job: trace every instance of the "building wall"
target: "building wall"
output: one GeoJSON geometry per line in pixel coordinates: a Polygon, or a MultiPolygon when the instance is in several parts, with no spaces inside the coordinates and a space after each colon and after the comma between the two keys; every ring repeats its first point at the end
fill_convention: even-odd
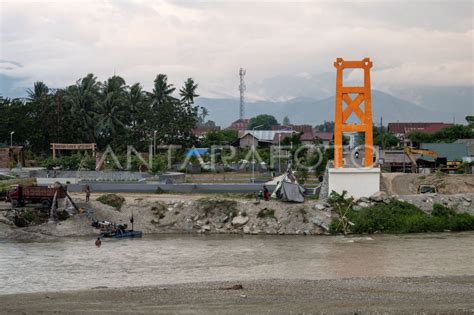
{"type": "Polygon", "coordinates": [[[240,141],[239,146],[242,148],[247,148],[251,147],[255,144],[255,146],[258,146],[258,140],[253,137],[252,135],[248,134],[241,138],[240,137],[240,141]],[[254,142],[255,140],[255,143],[254,142]]]}
{"type": "Polygon", "coordinates": [[[337,193],[341,193],[345,190],[350,195],[355,198],[368,197],[380,190],[380,168],[329,168],[329,192],[336,191],[337,193]]]}
{"type": "Polygon", "coordinates": [[[9,168],[10,166],[10,149],[8,148],[0,148],[0,168],[9,168]]]}

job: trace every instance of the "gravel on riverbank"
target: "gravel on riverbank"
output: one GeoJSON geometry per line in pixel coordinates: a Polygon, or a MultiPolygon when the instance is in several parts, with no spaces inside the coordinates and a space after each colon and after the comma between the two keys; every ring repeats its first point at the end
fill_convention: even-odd
{"type": "Polygon", "coordinates": [[[293,313],[318,314],[327,313],[348,314],[384,314],[399,313],[422,314],[441,313],[472,314],[474,310],[474,276],[460,276],[403,278],[355,278],[335,280],[271,280],[236,282],[213,282],[182,284],[156,287],[129,287],[121,289],[96,288],[89,290],[51,293],[0,295],[1,314],[24,313],[93,314],[155,314],[159,313],[230,314],[289,314],[293,313]]]}
{"type": "MultiPolygon", "coordinates": [[[[103,194],[92,194],[90,203],[86,203],[83,194],[71,194],[78,206],[92,211],[96,219],[119,223],[128,223],[132,214],[135,221],[135,229],[140,230],[146,234],[190,233],[276,235],[315,235],[328,234],[328,227],[336,214],[325,200],[307,200],[303,203],[289,203],[276,200],[258,201],[247,196],[174,194],[143,194],[121,193],[117,195],[123,199],[123,205],[118,209],[97,200],[103,194]]],[[[16,240],[47,240],[60,237],[91,236],[99,235],[99,231],[91,226],[91,219],[84,213],[74,215],[67,220],[54,223],[47,223],[20,228],[14,227],[12,214],[3,210],[0,214],[0,238],[16,240]]],[[[355,204],[358,209],[379,203],[387,203],[393,200],[403,200],[416,205],[427,213],[431,213],[434,203],[440,203],[461,213],[465,212],[474,215],[474,193],[453,195],[430,194],[398,196],[381,193],[367,198],[360,198],[355,204]]],[[[2,204],[0,209],[7,208],[7,204],[2,204]]]]}

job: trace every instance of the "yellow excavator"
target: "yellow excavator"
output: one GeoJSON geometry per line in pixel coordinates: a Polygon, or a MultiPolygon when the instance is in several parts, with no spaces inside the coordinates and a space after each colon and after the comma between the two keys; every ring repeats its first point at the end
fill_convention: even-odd
{"type": "Polygon", "coordinates": [[[435,152],[430,150],[422,149],[418,149],[410,147],[406,146],[408,147],[404,147],[404,152],[412,163],[412,173],[416,173],[417,169],[417,165],[416,160],[414,155],[416,154],[420,154],[429,156],[434,157],[432,158],[436,160],[438,158],[438,154],[435,152]]]}
{"type": "MultiPolygon", "coordinates": [[[[417,169],[417,165],[416,160],[414,156],[416,154],[426,155],[432,157],[435,161],[436,165],[440,164],[439,161],[439,154],[431,150],[425,149],[418,149],[410,147],[405,147],[404,152],[412,163],[412,173],[416,173],[417,169]]],[[[446,161],[446,159],[444,159],[444,163],[442,164],[446,164],[442,167],[439,167],[439,170],[448,172],[457,170],[460,164],[459,162],[455,161],[446,161]]]]}

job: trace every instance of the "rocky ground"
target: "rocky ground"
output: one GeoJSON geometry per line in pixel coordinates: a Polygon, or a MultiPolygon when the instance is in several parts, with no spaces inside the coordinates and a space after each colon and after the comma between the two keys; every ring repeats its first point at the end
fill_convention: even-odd
{"type": "MultiPolygon", "coordinates": [[[[125,200],[119,210],[96,200],[101,194],[93,194],[90,203],[85,203],[84,195],[72,195],[79,207],[90,210],[97,220],[105,220],[118,223],[128,223],[132,213],[135,221],[135,229],[148,233],[227,233],[260,234],[301,234],[310,235],[327,234],[329,225],[334,215],[331,207],[326,201],[308,200],[303,204],[289,203],[273,200],[260,202],[240,196],[196,195],[119,194],[125,200]]],[[[96,235],[100,232],[91,226],[91,220],[85,213],[72,215],[69,219],[56,223],[46,223],[17,229],[13,223],[12,212],[2,211],[0,215],[0,238],[23,240],[51,239],[56,237],[96,235]]],[[[355,210],[379,203],[388,203],[392,200],[403,200],[414,204],[430,214],[434,203],[444,204],[458,212],[467,212],[474,215],[474,193],[450,195],[433,194],[396,196],[381,192],[367,198],[361,198],[355,201],[355,210]]],[[[3,208],[9,208],[5,203],[3,208]]]]}
{"type": "Polygon", "coordinates": [[[0,314],[28,314],[32,313],[81,314],[87,313],[108,314],[172,314],[176,313],[219,314],[317,314],[327,313],[332,314],[473,314],[474,276],[452,277],[447,277],[394,278],[357,278],[333,280],[271,280],[236,282],[215,282],[184,284],[159,287],[126,288],[120,289],[97,288],[90,290],[53,293],[17,294],[0,296],[0,314]]]}
{"type": "Polygon", "coordinates": [[[454,210],[459,213],[468,213],[474,216],[474,193],[469,193],[448,195],[435,193],[431,194],[403,195],[398,195],[388,194],[384,192],[379,192],[368,198],[363,197],[355,201],[355,210],[371,206],[378,203],[388,203],[393,200],[404,201],[415,205],[424,211],[430,214],[433,209],[433,205],[437,203],[453,209],[454,210]]]}
{"type": "Polygon", "coordinates": [[[431,185],[435,186],[440,194],[447,195],[469,193],[474,193],[474,175],[470,174],[446,174],[442,173],[430,174],[392,173],[382,173],[381,180],[381,190],[387,192],[388,194],[403,195],[412,195],[417,194],[418,186],[421,185],[431,185]]]}
{"type": "MultiPolygon", "coordinates": [[[[119,194],[126,199],[120,210],[104,204],[96,200],[100,195],[93,194],[88,204],[83,201],[83,196],[73,195],[79,207],[92,210],[95,217],[99,220],[106,220],[118,223],[128,223],[132,213],[135,221],[135,229],[148,233],[235,233],[258,234],[323,234],[331,220],[332,214],[327,208],[328,204],[315,201],[308,201],[303,204],[284,203],[277,201],[260,202],[250,199],[200,195],[156,195],[134,194],[119,194]]],[[[39,234],[46,237],[79,236],[98,234],[98,230],[94,229],[89,218],[84,213],[74,215],[67,220],[57,223],[37,225],[19,229],[12,226],[12,218],[8,216],[0,216],[0,237],[20,239],[29,238],[30,233],[34,239],[39,234]]]]}

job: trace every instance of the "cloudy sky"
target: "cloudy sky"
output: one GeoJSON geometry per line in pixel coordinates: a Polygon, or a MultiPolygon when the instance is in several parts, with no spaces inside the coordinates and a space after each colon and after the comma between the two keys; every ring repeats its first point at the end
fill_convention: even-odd
{"type": "Polygon", "coordinates": [[[154,78],[159,72],[168,74],[170,82],[180,85],[187,77],[193,77],[199,84],[201,95],[211,97],[238,96],[238,68],[247,68],[247,84],[254,98],[272,97],[264,91],[250,88],[268,79],[280,76],[306,78],[334,71],[332,64],[336,57],[359,59],[368,56],[374,61],[373,76],[373,88],[389,91],[419,85],[435,87],[474,86],[473,23],[473,1],[380,1],[370,2],[350,1],[305,2],[269,1],[157,1],[121,0],[41,1],[1,0],[0,74],[4,85],[11,84],[15,87],[30,86],[34,81],[41,80],[52,87],[62,87],[91,72],[103,80],[115,73],[124,77],[128,83],[140,82],[147,88],[151,87],[154,78]]]}

